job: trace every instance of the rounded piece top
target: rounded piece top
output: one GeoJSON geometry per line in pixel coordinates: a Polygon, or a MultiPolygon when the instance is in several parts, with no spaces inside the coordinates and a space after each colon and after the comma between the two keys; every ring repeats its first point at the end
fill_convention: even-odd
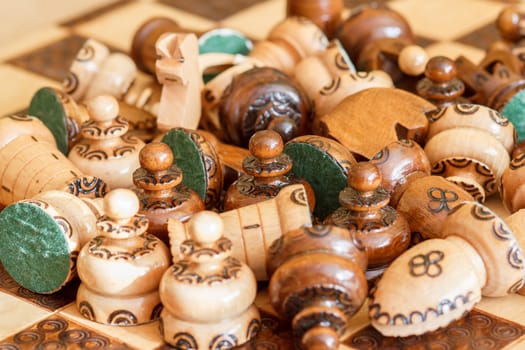
{"type": "Polygon", "coordinates": [[[429,58],[427,52],[421,47],[417,45],[408,45],[402,49],[398,57],[398,63],[399,67],[404,73],[409,75],[416,76],[423,74],[425,71],[425,67],[429,58]]]}
{"type": "Polygon", "coordinates": [[[425,76],[432,81],[438,83],[442,83],[447,82],[451,80],[456,77],[457,73],[457,69],[455,64],[450,58],[443,56],[435,56],[428,60],[425,70],[425,76]]]}
{"type": "Polygon", "coordinates": [[[166,170],[173,164],[174,157],[170,147],[166,144],[161,142],[151,142],[143,147],[139,154],[139,159],[141,167],[145,169],[149,172],[155,172],[159,171],[166,170]]]}
{"type": "Polygon", "coordinates": [[[200,245],[210,245],[219,240],[223,233],[224,225],[222,219],[218,213],[211,211],[202,211],[193,215],[189,222],[189,230],[191,239],[200,245]]]}
{"type": "Polygon", "coordinates": [[[278,157],[282,153],[284,145],[281,136],[276,131],[270,130],[262,130],[257,132],[250,138],[249,145],[249,150],[252,155],[259,159],[270,159],[278,157]]]}
{"type": "Polygon", "coordinates": [[[373,191],[379,187],[382,182],[382,177],[378,169],[374,164],[367,162],[363,162],[353,165],[348,177],[348,185],[352,188],[359,192],[368,192],[373,191]]]}
{"type": "Polygon", "coordinates": [[[105,122],[110,121],[114,119],[118,116],[119,111],[119,107],[118,102],[115,97],[108,95],[100,95],[90,100],[87,104],[87,109],[90,116],[90,119],[96,122],[105,122]]]}
{"type": "Polygon", "coordinates": [[[115,221],[120,221],[132,218],[135,214],[136,215],[139,209],[139,201],[135,193],[128,189],[120,188],[111,191],[105,196],[103,201],[104,205],[104,210],[107,216],[111,219],[115,221]]]}

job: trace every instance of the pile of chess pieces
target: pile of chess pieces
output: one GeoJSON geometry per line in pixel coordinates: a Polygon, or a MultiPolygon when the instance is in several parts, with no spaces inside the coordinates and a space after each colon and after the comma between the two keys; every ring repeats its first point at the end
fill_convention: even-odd
{"type": "Polygon", "coordinates": [[[478,64],[464,57],[430,57],[416,42],[407,20],[385,5],[356,7],[343,17],[343,1],[287,1],[287,17],[272,29],[265,40],[254,42],[228,27],[204,33],[190,33],[169,18],[152,18],[138,29],[130,46],[130,55],[116,52],[89,38],[78,52],[61,89],[43,87],[34,94],[26,114],[0,118],[0,260],[9,275],[22,286],[36,293],[52,294],[79,277],[76,303],[80,314],[94,322],[126,327],[161,319],[159,332],[167,344],[180,349],[227,349],[253,341],[261,327],[261,318],[254,302],[259,287],[267,288],[272,308],[292,329],[296,349],[337,349],[349,321],[368,299],[368,313],[372,326],[385,336],[416,336],[444,327],[473,309],[482,297],[500,297],[513,293],[524,294],[525,198],[525,69],[524,54],[525,16],[510,6],[501,12],[495,24],[501,35],[478,64]],[[511,215],[502,219],[484,203],[497,195],[511,215]]]}

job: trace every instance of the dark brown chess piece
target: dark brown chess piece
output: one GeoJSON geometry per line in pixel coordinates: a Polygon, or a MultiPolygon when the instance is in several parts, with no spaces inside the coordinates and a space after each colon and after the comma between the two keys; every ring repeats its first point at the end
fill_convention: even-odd
{"type": "Polygon", "coordinates": [[[144,22],[134,34],[130,51],[130,55],[140,70],[155,76],[155,67],[157,58],[155,45],[157,40],[162,34],[170,32],[186,32],[178,23],[167,17],[153,17],[144,22]]]}
{"type": "Polygon", "coordinates": [[[380,275],[391,262],[408,248],[410,241],[410,231],[409,226],[405,218],[397,213],[395,209],[388,205],[390,197],[386,189],[381,186],[382,177],[377,167],[368,161],[354,164],[348,177],[348,187],[340,192],[339,199],[342,206],[324,220],[325,224],[331,224],[343,227],[355,232],[356,236],[362,241],[367,251],[368,261],[367,278],[371,280],[380,275]]]}
{"type": "Polygon", "coordinates": [[[456,103],[466,102],[461,97],[465,89],[464,83],[457,77],[457,70],[454,61],[444,56],[435,56],[430,59],[427,64],[424,72],[425,77],[418,82],[416,88],[419,95],[438,107],[444,107],[456,103]]]}
{"type": "Polygon", "coordinates": [[[350,231],[340,227],[328,225],[317,225],[309,227],[304,227],[287,233],[273,243],[270,248],[267,268],[270,275],[269,294],[271,303],[279,315],[292,327],[296,348],[308,350],[338,350],[339,338],[344,332],[351,317],[359,310],[367,295],[367,283],[363,272],[367,264],[365,249],[355,231],[350,231]]]}
{"type": "Polygon", "coordinates": [[[306,190],[308,203],[312,211],[315,206],[315,195],[310,185],[303,179],[290,173],[293,164],[291,158],[285,153],[283,153],[284,144],[282,139],[277,132],[270,130],[263,130],[255,133],[250,139],[249,147],[250,155],[243,160],[243,169],[245,173],[240,176],[236,181],[231,184],[224,196],[224,210],[230,210],[259,202],[271,198],[275,197],[280,190],[287,185],[299,183],[304,185],[306,190]]]}
{"type": "Polygon", "coordinates": [[[285,142],[308,131],[312,110],[309,100],[302,88],[281,71],[268,67],[251,69],[234,77],[231,83],[224,92],[220,101],[219,114],[229,142],[241,146],[246,147],[251,136],[257,131],[267,129],[277,131],[285,142]]]}
{"type": "Polygon", "coordinates": [[[344,4],[343,0],[287,0],[287,16],[295,16],[307,18],[313,22],[330,38],[332,38],[337,27],[342,19],[342,13],[344,8],[344,4]]]}
{"type": "Polygon", "coordinates": [[[496,20],[496,26],[499,32],[501,37],[505,40],[511,43],[517,43],[522,40],[525,35],[525,24],[523,21],[523,14],[521,14],[515,6],[508,6],[503,9],[499,14],[496,20]]]}
{"type": "Polygon", "coordinates": [[[140,213],[146,216],[149,221],[149,232],[155,235],[168,244],[168,231],[167,226],[169,218],[174,218],[182,222],[189,220],[192,215],[204,209],[204,204],[199,195],[188,187],[181,184],[183,175],[181,170],[173,162],[173,155],[169,146],[160,142],[153,142],[146,145],[139,153],[139,159],[141,167],[133,172],[133,182],[137,187],[136,192],[140,202],[140,213]]]}
{"type": "Polygon", "coordinates": [[[343,21],[338,28],[335,35],[339,40],[343,46],[353,62],[357,62],[360,54],[366,45],[378,39],[387,38],[399,38],[405,40],[410,44],[415,44],[415,38],[410,26],[406,20],[401,14],[385,5],[378,6],[374,4],[372,5],[365,5],[352,9],[350,16],[343,21]]]}

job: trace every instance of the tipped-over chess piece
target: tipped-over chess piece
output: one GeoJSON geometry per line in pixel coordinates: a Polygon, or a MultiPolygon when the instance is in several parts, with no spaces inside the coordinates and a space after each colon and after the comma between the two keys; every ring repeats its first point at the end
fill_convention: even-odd
{"type": "Polygon", "coordinates": [[[326,218],[324,223],[343,227],[353,232],[366,248],[368,258],[367,279],[371,280],[379,276],[392,261],[407,249],[410,243],[410,230],[406,219],[392,207],[388,205],[390,197],[388,193],[381,185],[382,177],[377,167],[370,162],[361,162],[352,166],[348,179],[348,186],[340,192],[339,199],[341,206],[326,218]]]}
{"type": "Polygon", "coordinates": [[[285,142],[297,136],[302,135],[310,130],[310,123],[312,108],[310,101],[300,85],[293,81],[289,76],[278,70],[267,67],[262,68],[254,68],[235,76],[221,97],[219,108],[219,114],[228,141],[238,146],[247,147],[251,135],[260,130],[273,130],[279,133],[285,142]]]}
{"type": "Polygon", "coordinates": [[[81,283],[77,291],[76,304],[79,311],[84,317],[99,323],[124,326],[141,324],[158,319],[161,306],[158,289],[163,274],[169,266],[169,251],[166,245],[156,237],[147,233],[148,221],[144,216],[138,214],[139,202],[134,192],[127,189],[116,189],[108,193],[104,198],[104,215],[97,220],[98,235],[83,246],[77,259],[77,268],[81,283]]]}
{"type": "Polygon", "coordinates": [[[344,4],[343,0],[287,0],[286,12],[287,16],[307,18],[318,26],[326,35],[329,38],[333,37],[336,29],[342,20],[342,13],[344,9],[344,4]]]}
{"type": "Polygon", "coordinates": [[[173,155],[169,146],[160,142],[153,142],[144,146],[139,154],[140,168],[135,170],[133,174],[133,182],[137,188],[136,192],[140,202],[140,213],[145,215],[149,222],[148,232],[155,235],[168,244],[168,218],[174,218],[184,222],[197,212],[204,210],[204,202],[197,193],[181,183],[184,175],[180,169],[173,164],[173,155]]]}
{"type": "Polygon", "coordinates": [[[283,153],[283,140],[277,132],[269,130],[263,130],[255,133],[250,139],[249,148],[251,155],[243,160],[243,169],[245,173],[240,176],[228,189],[224,197],[224,210],[230,210],[259,202],[276,196],[283,187],[293,184],[299,183],[305,186],[309,205],[312,210],[315,206],[315,195],[310,185],[303,179],[291,173],[292,165],[292,160],[287,154],[283,153]]]}
{"type": "Polygon", "coordinates": [[[475,306],[482,296],[500,297],[515,292],[522,286],[524,277],[523,252],[509,226],[486,207],[476,202],[463,202],[449,213],[437,237],[419,243],[400,256],[387,268],[371,296],[369,307],[369,315],[373,327],[386,336],[401,336],[418,335],[438,329],[461,317],[475,306]],[[410,294],[410,298],[401,297],[410,294]]]}
{"type": "Polygon", "coordinates": [[[410,183],[414,180],[421,177],[429,176],[431,172],[430,163],[422,147],[412,140],[404,140],[395,141],[378,152],[369,162],[373,164],[377,167],[381,174],[382,180],[382,185],[388,192],[390,196],[389,205],[396,207],[399,199],[410,183]]]}
{"type": "MultiPolygon", "coordinates": [[[[232,248],[232,256],[247,264],[253,271],[258,281],[268,281],[266,266],[269,246],[286,232],[297,229],[303,226],[311,226],[312,222],[310,209],[307,200],[306,191],[303,185],[295,184],[284,187],[274,198],[232,210],[221,212],[220,215],[224,223],[224,236],[237,243],[232,248]]],[[[190,239],[188,222],[182,223],[175,219],[169,219],[168,226],[172,256],[183,258],[179,247],[185,240],[190,239]]]]}
{"type": "Polygon", "coordinates": [[[491,108],[482,105],[468,104],[459,104],[434,110],[428,113],[429,127],[426,144],[424,148],[432,167],[432,174],[440,175],[461,186],[477,200],[482,202],[488,197],[497,192],[501,176],[510,161],[509,154],[514,147],[515,139],[515,130],[510,121],[491,108]]]}
{"type": "Polygon", "coordinates": [[[313,209],[314,216],[319,220],[324,220],[325,217],[339,207],[338,195],[346,186],[348,175],[352,166],[356,161],[351,152],[341,144],[334,140],[320,136],[314,135],[304,135],[293,139],[286,143],[283,152],[289,156],[292,160],[293,164],[291,172],[306,180],[311,186],[314,192],[316,205],[313,209]]]}
{"type": "Polygon", "coordinates": [[[76,276],[76,263],[79,252],[83,245],[98,234],[96,228],[96,220],[101,213],[98,207],[87,199],[82,199],[63,191],[52,190],[37,194],[33,198],[19,201],[9,205],[0,212],[0,259],[7,273],[20,285],[36,293],[48,294],[56,292],[76,276]]]}
{"type": "Polygon", "coordinates": [[[338,349],[339,339],[346,329],[350,319],[360,308],[365,300],[368,289],[364,273],[367,263],[365,248],[355,233],[339,227],[327,225],[315,225],[310,227],[306,226],[296,230],[288,232],[272,244],[268,261],[268,270],[271,275],[269,290],[270,301],[275,310],[292,327],[296,348],[308,350],[327,349],[338,349]]]}
{"type": "Polygon", "coordinates": [[[165,273],[160,284],[159,291],[164,308],[161,313],[162,329],[162,336],[167,343],[178,348],[193,349],[229,349],[245,343],[254,337],[261,327],[259,312],[253,303],[256,296],[257,288],[255,277],[249,267],[232,256],[232,242],[223,235],[224,224],[219,214],[209,211],[203,211],[194,215],[189,222],[189,230],[190,238],[180,245],[180,252],[184,255],[183,259],[174,258],[174,263],[165,273]]]}
{"type": "Polygon", "coordinates": [[[31,198],[38,193],[50,190],[63,190],[75,195],[83,197],[102,197],[107,191],[107,184],[101,179],[84,173],[57,149],[54,137],[46,126],[39,119],[29,116],[12,116],[0,118],[0,203],[4,206],[19,200],[31,198]]]}
{"type": "Polygon", "coordinates": [[[369,159],[390,143],[400,139],[411,139],[421,144],[425,139],[428,127],[428,121],[425,113],[436,108],[433,104],[418,96],[400,89],[390,88],[369,88],[346,97],[329,113],[319,119],[318,130],[317,134],[337,140],[358,157],[369,159]]]}
{"type": "Polygon", "coordinates": [[[139,158],[139,151],[145,144],[137,138],[127,136],[128,128],[128,121],[119,115],[119,108],[117,100],[113,97],[108,95],[101,95],[89,101],[87,108],[90,116],[90,120],[82,124],[81,133],[83,137],[73,148],[67,156],[82,171],[98,176],[108,183],[111,188],[129,188],[133,186],[132,172],[140,167],[139,158]]]}
{"type": "Polygon", "coordinates": [[[418,82],[416,88],[418,94],[438,107],[443,107],[463,101],[461,97],[465,89],[464,83],[457,78],[457,70],[454,61],[444,56],[437,56],[431,58],[426,65],[424,73],[425,77],[418,82]]]}
{"type": "Polygon", "coordinates": [[[375,2],[370,5],[365,5],[356,7],[352,9],[350,14],[340,25],[336,31],[336,38],[339,39],[346,51],[350,56],[353,62],[358,62],[359,55],[367,45],[375,40],[386,38],[398,38],[405,41],[408,45],[415,44],[415,38],[410,26],[406,19],[398,12],[386,6],[377,6],[375,2]]]}
{"type": "Polygon", "coordinates": [[[187,186],[196,192],[204,202],[206,208],[210,210],[219,205],[223,188],[223,172],[221,162],[212,142],[197,131],[181,128],[173,128],[161,137],[161,141],[169,146],[173,155],[173,164],[182,170],[183,175],[182,184],[187,186]]]}

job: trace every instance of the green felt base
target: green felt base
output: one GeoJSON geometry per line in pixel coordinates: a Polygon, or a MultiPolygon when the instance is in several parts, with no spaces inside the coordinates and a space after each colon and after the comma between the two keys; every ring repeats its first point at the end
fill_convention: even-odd
{"type": "Polygon", "coordinates": [[[182,183],[195,191],[204,200],[206,199],[207,185],[207,177],[206,168],[199,149],[189,134],[180,129],[173,129],[168,131],[162,139],[162,142],[167,144],[171,148],[174,159],[173,163],[182,170],[183,178],[182,183]]]}
{"type": "Polygon", "coordinates": [[[513,124],[517,134],[518,142],[525,140],[525,90],[521,90],[511,98],[502,110],[501,114],[509,120],[513,124]]]}
{"type": "Polygon", "coordinates": [[[247,55],[253,47],[252,42],[240,32],[229,28],[217,28],[206,33],[199,37],[198,43],[199,45],[199,54],[210,53],[214,52],[247,55]]]}
{"type": "Polygon", "coordinates": [[[66,115],[61,100],[53,90],[53,89],[44,87],[38,90],[33,96],[28,109],[28,114],[38,118],[49,128],[55,138],[58,148],[66,157],[69,151],[68,138],[68,132],[66,122],[66,115]]]}
{"type": "Polygon", "coordinates": [[[293,166],[291,172],[305,179],[311,186],[315,194],[316,200],[316,204],[313,213],[319,220],[323,220],[327,216],[340,207],[339,200],[339,192],[345,188],[347,183],[347,177],[345,173],[335,160],[323,151],[307,143],[295,142],[286,144],[283,151],[293,159],[293,166]]]}
{"type": "Polygon", "coordinates": [[[70,254],[66,240],[60,227],[50,215],[38,206],[28,203],[21,202],[10,205],[0,212],[0,259],[6,270],[13,279],[22,286],[36,293],[50,293],[59,289],[67,279],[70,269],[70,254]]]}

